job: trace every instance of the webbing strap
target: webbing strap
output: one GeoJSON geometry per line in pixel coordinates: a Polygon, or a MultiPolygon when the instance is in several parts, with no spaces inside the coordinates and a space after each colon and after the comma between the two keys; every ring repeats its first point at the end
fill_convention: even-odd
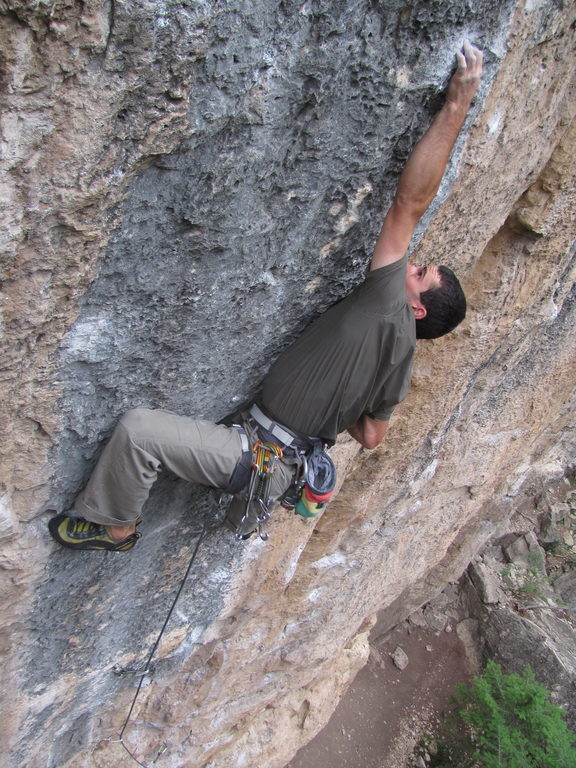
{"type": "Polygon", "coordinates": [[[273,421],[266,416],[255,403],[250,410],[251,417],[261,426],[271,434],[284,445],[290,447],[296,443],[298,439],[295,435],[289,432],[276,422],[273,421]]]}
{"type": "Polygon", "coordinates": [[[220,490],[226,493],[234,495],[244,488],[248,483],[250,478],[252,453],[250,445],[250,441],[246,432],[241,426],[235,424],[233,425],[241,439],[242,455],[236,466],[236,467],[230,478],[228,486],[220,490]]]}
{"type": "Polygon", "coordinates": [[[250,445],[247,434],[243,428],[238,425],[233,425],[237,430],[241,439],[242,449],[243,453],[250,451],[250,445]]]}

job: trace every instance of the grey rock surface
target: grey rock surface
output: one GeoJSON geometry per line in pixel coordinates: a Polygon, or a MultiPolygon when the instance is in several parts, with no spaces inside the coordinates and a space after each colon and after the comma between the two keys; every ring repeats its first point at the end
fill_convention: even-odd
{"type": "Polygon", "coordinates": [[[491,658],[502,666],[507,673],[514,672],[521,673],[528,665],[534,670],[537,680],[552,693],[553,700],[566,708],[568,724],[573,731],[576,724],[576,695],[574,689],[574,681],[576,677],[576,660],[574,652],[576,631],[568,624],[544,609],[535,609],[525,616],[520,616],[512,611],[503,609],[495,609],[488,614],[482,624],[482,637],[484,644],[484,658],[491,658]]]}
{"type": "Polygon", "coordinates": [[[576,621],[576,568],[565,572],[555,578],[553,582],[554,591],[576,621]]]}
{"type": "Polygon", "coordinates": [[[402,671],[408,666],[409,662],[409,658],[404,650],[399,646],[397,646],[392,655],[392,660],[395,666],[401,671],[402,671]]]}
{"type": "Polygon", "coordinates": [[[468,572],[471,580],[475,587],[483,603],[488,604],[496,604],[501,600],[502,594],[499,585],[499,580],[485,564],[478,562],[470,565],[468,572]]]}
{"type": "Polygon", "coordinates": [[[523,536],[516,537],[509,545],[504,547],[504,551],[509,561],[519,568],[527,571],[531,571],[544,577],[546,573],[545,564],[545,554],[536,537],[532,531],[523,536]]]}
{"type": "MultiPolygon", "coordinates": [[[[102,441],[123,411],[137,405],[166,408],[197,417],[220,418],[257,393],[260,381],[277,353],[326,307],[343,297],[362,277],[405,157],[439,106],[458,46],[466,33],[486,49],[486,90],[513,4],[484,0],[471,6],[418,2],[409,7],[391,0],[382,3],[270,4],[208,5],[204,13],[167,3],[159,17],[152,4],[116,6],[114,66],[130,66],[131,30],[140,25],[155,40],[140,89],[155,88],[153,63],[163,58],[162,72],[185,67],[185,57],[196,50],[186,77],[191,80],[187,129],[175,151],[146,159],[148,168],[135,175],[114,215],[117,222],[98,273],[81,300],[76,321],[62,344],[60,372],[63,433],[57,444],[55,484],[67,502],[82,484],[102,441]]],[[[118,124],[134,131],[141,112],[135,91],[116,116],[118,124]]],[[[445,179],[446,190],[456,171],[456,162],[445,179]]]]}
{"type": "MultiPolygon", "coordinates": [[[[510,579],[497,554],[497,545],[488,547],[483,555],[484,579],[478,579],[477,564],[471,564],[461,582],[463,599],[470,622],[475,621],[475,652],[485,660],[491,659],[502,665],[506,673],[521,673],[529,666],[534,672],[537,679],[551,694],[553,700],[564,708],[571,728],[576,724],[575,690],[576,670],[576,614],[573,597],[575,580],[574,555],[570,549],[544,551],[535,532],[544,527],[543,538],[548,541],[549,529],[535,518],[534,529],[522,535],[509,534],[501,538],[508,559],[519,569],[515,579],[510,579]],[[485,580],[489,580],[499,595],[498,605],[485,599],[485,580]],[[529,558],[530,553],[536,554],[538,558],[529,558]]],[[[571,494],[571,485],[563,480],[550,485],[547,492],[534,505],[546,523],[548,513],[547,496],[555,494],[561,498],[561,506],[571,494]]]]}

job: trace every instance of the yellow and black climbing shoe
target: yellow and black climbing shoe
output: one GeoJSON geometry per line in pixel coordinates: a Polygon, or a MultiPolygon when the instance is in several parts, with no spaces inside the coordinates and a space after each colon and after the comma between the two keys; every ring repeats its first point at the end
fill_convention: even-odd
{"type": "Polygon", "coordinates": [[[82,518],[68,516],[60,514],[50,519],[48,526],[51,536],[62,546],[75,549],[88,550],[127,551],[133,547],[142,534],[136,532],[131,534],[125,539],[118,541],[111,538],[105,526],[87,521],[82,518]]]}

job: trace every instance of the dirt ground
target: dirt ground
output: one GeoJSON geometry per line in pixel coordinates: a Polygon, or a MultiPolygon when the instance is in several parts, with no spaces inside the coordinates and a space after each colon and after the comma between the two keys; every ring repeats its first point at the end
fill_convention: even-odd
{"type": "Polygon", "coordinates": [[[447,620],[445,628],[436,632],[405,622],[384,637],[372,641],[369,662],[356,677],[325,728],[307,745],[300,750],[286,768],[379,768],[404,768],[422,734],[433,729],[442,712],[446,710],[456,682],[467,682],[471,677],[471,670],[463,646],[455,630],[457,621],[447,620]],[[401,672],[393,662],[391,656],[399,645],[408,657],[408,665],[401,672]]]}

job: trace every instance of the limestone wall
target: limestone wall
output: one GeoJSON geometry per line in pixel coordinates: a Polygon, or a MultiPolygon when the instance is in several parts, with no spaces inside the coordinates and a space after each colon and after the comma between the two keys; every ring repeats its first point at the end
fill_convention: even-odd
{"type": "Polygon", "coordinates": [[[125,743],[143,763],[171,766],[222,768],[256,765],[278,768],[325,723],[340,694],[366,657],[366,638],[374,612],[385,607],[392,625],[456,577],[521,500],[574,462],[574,5],[566,2],[343,2],[7,1],[0,2],[3,297],[1,567],[3,606],[0,628],[3,668],[3,737],[15,766],[126,766],[131,760],[116,739],[128,714],[136,679],[112,675],[111,666],[143,663],[160,629],[204,519],[210,530],[126,730],[125,743]],[[270,542],[237,543],[216,525],[218,512],[211,494],[165,478],[149,501],[138,547],[130,554],[75,553],[58,550],[45,533],[50,508],[63,508],[80,488],[120,412],[138,404],[218,419],[254,393],[271,359],[314,316],[361,280],[381,219],[407,153],[436,111],[458,47],[466,35],[486,51],[486,77],[434,208],[423,224],[413,260],[445,262],[462,274],[471,309],[464,325],[449,337],[419,346],[410,396],[397,410],[385,445],[367,453],[345,436],[334,450],[343,484],[336,500],[315,524],[280,511],[270,524],[270,542]]]}

